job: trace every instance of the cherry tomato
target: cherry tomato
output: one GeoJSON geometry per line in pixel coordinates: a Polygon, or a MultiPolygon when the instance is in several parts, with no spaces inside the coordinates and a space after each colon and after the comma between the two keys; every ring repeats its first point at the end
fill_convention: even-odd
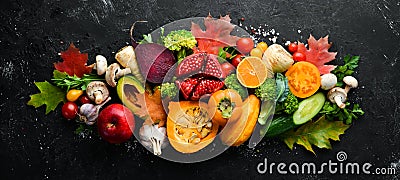
{"type": "Polygon", "coordinates": [[[263,51],[259,48],[254,48],[250,51],[250,55],[253,56],[257,57],[262,58],[263,54],[263,51]]]}
{"type": "Polygon", "coordinates": [[[297,43],[290,43],[288,47],[289,52],[294,53],[298,50],[298,46],[297,43]]]}
{"type": "Polygon", "coordinates": [[[241,53],[246,54],[250,52],[254,47],[254,43],[252,39],[250,38],[241,38],[236,42],[237,48],[241,53]]]}
{"type": "Polygon", "coordinates": [[[256,46],[256,48],[257,48],[261,49],[263,53],[265,52],[268,47],[267,43],[263,42],[259,42],[256,46]]]}
{"type": "Polygon", "coordinates": [[[298,52],[295,52],[293,55],[293,60],[298,61],[305,61],[306,59],[306,55],[302,53],[298,52]]]}
{"type": "Polygon", "coordinates": [[[91,103],[91,101],[87,95],[84,95],[80,97],[79,100],[81,104],[86,104],[91,103]]]}
{"type": "Polygon", "coordinates": [[[238,65],[242,60],[243,55],[239,54],[238,54],[232,58],[231,63],[234,67],[237,67],[238,65]]]}
{"type": "Polygon", "coordinates": [[[73,102],[66,102],[62,107],[62,116],[67,119],[70,120],[70,119],[74,119],[77,115],[78,110],[78,106],[73,102]]]}
{"type": "Polygon", "coordinates": [[[235,71],[236,68],[230,63],[228,62],[224,62],[226,63],[221,64],[222,71],[224,72],[226,76],[231,74],[231,73],[235,71]]]}

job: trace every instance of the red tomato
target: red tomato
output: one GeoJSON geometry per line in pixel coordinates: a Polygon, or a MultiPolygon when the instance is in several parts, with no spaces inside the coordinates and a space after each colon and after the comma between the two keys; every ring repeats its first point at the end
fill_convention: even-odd
{"type": "Polygon", "coordinates": [[[232,74],[230,73],[234,72],[236,68],[230,63],[228,62],[226,62],[222,64],[221,65],[222,70],[226,76],[232,74]]]}
{"type": "Polygon", "coordinates": [[[67,119],[70,120],[70,119],[74,119],[77,115],[78,110],[78,106],[73,102],[69,102],[65,103],[62,107],[62,116],[67,119]]]}
{"type": "Polygon", "coordinates": [[[292,54],[296,52],[298,50],[298,46],[297,43],[290,43],[288,47],[289,52],[293,53],[292,54]]]}
{"type": "Polygon", "coordinates": [[[79,100],[81,104],[86,104],[91,103],[91,101],[87,95],[84,95],[80,97],[79,100]]]}
{"type": "Polygon", "coordinates": [[[293,60],[296,61],[305,61],[306,59],[306,55],[302,53],[298,52],[295,52],[293,55],[293,60]]]}
{"type": "Polygon", "coordinates": [[[234,55],[236,56],[232,58],[231,63],[234,67],[237,67],[238,65],[242,60],[243,55],[241,54],[236,54],[238,55],[234,55]]]}
{"type": "Polygon", "coordinates": [[[252,39],[250,38],[241,38],[236,42],[237,48],[240,52],[244,54],[248,54],[254,47],[254,43],[252,39]]]}

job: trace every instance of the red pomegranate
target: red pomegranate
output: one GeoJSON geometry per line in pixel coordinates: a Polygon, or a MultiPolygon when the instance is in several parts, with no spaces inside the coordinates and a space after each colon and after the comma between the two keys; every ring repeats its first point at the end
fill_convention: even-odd
{"type": "Polygon", "coordinates": [[[222,88],[224,84],[222,79],[226,76],[223,72],[217,56],[213,54],[200,53],[196,53],[185,58],[179,65],[176,70],[176,74],[175,74],[178,79],[176,82],[182,93],[185,99],[198,100],[202,96],[206,94],[210,94],[222,88]]]}

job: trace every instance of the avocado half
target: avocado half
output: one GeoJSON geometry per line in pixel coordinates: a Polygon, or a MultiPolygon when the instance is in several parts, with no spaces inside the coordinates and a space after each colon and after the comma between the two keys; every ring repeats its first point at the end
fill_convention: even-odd
{"type": "Polygon", "coordinates": [[[140,118],[140,115],[136,112],[140,112],[142,104],[137,100],[141,98],[137,96],[144,96],[145,90],[144,86],[140,82],[138,79],[133,76],[129,75],[125,76],[124,76],[118,80],[117,87],[117,93],[119,98],[125,106],[129,108],[135,115],[139,115],[140,118]]]}

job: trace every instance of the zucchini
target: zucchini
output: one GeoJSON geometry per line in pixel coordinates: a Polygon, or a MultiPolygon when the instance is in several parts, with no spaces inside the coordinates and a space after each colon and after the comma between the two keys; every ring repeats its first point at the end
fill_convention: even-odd
{"type": "Polygon", "coordinates": [[[325,102],[325,95],[321,92],[319,92],[306,99],[305,99],[299,103],[299,108],[295,111],[293,115],[293,119],[294,123],[298,125],[303,124],[307,122],[313,118],[314,116],[318,114],[318,113],[322,108],[325,102]]]}
{"type": "Polygon", "coordinates": [[[266,134],[266,137],[274,137],[283,133],[291,129],[294,129],[297,125],[294,124],[292,116],[278,116],[274,118],[271,123],[266,134]]]}

